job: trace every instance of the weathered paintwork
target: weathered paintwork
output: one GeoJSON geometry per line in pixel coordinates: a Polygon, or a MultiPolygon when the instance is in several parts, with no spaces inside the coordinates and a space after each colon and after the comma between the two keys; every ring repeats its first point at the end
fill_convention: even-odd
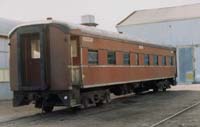
{"type": "Polygon", "coordinates": [[[124,43],[119,40],[118,41],[109,39],[98,38],[94,38],[92,42],[86,42],[82,41],[82,55],[83,83],[84,87],[88,87],[106,85],[136,82],[145,80],[145,81],[158,79],[171,78],[176,76],[175,52],[175,49],[159,48],[153,46],[143,45],[140,45],[132,43],[124,43]],[[88,65],[88,60],[87,55],[88,53],[88,49],[98,50],[98,54],[99,64],[97,65],[88,65]],[[116,53],[116,64],[114,65],[108,65],[107,62],[107,52],[109,51],[115,51],[116,53]],[[124,53],[128,51],[131,55],[130,61],[131,65],[124,65],[123,62],[123,53],[124,53]],[[144,65],[144,54],[149,54],[150,56],[150,65],[144,65]],[[157,66],[153,65],[153,55],[158,55],[159,57],[159,65],[157,66]],[[134,56],[135,52],[139,54],[139,65],[135,65],[134,56]],[[163,56],[167,56],[167,65],[163,66],[161,62],[161,57],[163,56]],[[169,65],[169,56],[173,56],[174,60],[174,64],[173,66],[169,65]],[[144,47],[140,49],[140,46],[144,47]]]}

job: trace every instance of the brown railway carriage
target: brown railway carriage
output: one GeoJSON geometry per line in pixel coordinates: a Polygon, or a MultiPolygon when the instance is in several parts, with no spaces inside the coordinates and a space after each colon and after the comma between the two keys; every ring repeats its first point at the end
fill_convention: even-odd
{"type": "Polygon", "coordinates": [[[33,101],[35,102],[35,107],[42,108],[47,112],[52,110],[54,106],[62,105],[70,107],[83,106],[87,107],[93,105],[99,104],[105,101],[109,102],[110,91],[116,95],[120,95],[132,92],[138,93],[150,89],[156,91],[160,89],[166,90],[171,84],[175,86],[176,70],[176,62],[175,57],[176,53],[175,48],[167,47],[140,42],[129,39],[119,34],[104,31],[89,27],[76,25],[50,20],[46,21],[38,22],[23,25],[16,27],[10,34],[10,70],[11,88],[14,92],[14,106],[26,105],[33,101]]]}

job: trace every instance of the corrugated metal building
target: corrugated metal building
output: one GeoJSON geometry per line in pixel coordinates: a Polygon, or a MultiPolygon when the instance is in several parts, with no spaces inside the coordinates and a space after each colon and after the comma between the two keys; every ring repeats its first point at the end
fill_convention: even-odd
{"type": "Polygon", "coordinates": [[[11,20],[7,20],[7,19],[0,18],[0,100],[12,99],[12,94],[10,90],[9,83],[9,64],[8,60],[9,56],[8,39],[8,34],[10,30],[18,24],[21,23],[16,21],[11,20]]]}
{"type": "Polygon", "coordinates": [[[179,83],[183,83],[200,82],[200,24],[200,4],[195,4],[191,5],[188,5],[173,7],[146,10],[136,11],[132,13],[127,17],[119,23],[118,23],[116,27],[120,33],[126,34],[132,37],[139,38],[151,42],[159,44],[168,45],[172,45],[177,47],[177,56],[178,72],[178,76],[177,80],[179,83]]]}

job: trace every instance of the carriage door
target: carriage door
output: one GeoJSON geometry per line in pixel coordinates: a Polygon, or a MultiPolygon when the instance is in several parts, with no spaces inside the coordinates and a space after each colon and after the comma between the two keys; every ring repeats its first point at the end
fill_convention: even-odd
{"type": "Polygon", "coordinates": [[[23,83],[24,86],[31,86],[33,88],[37,88],[42,85],[41,70],[41,61],[40,57],[41,57],[40,39],[40,35],[39,33],[36,33],[32,34],[27,34],[23,35],[22,40],[23,38],[22,44],[23,42],[23,49],[21,50],[25,51],[23,53],[23,63],[24,67],[23,68],[24,72],[23,79],[24,80],[23,83]]]}

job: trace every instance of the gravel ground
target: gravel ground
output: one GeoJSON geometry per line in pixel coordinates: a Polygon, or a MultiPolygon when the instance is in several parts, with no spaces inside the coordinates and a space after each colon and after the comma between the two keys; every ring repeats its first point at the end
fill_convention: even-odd
{"type": "Polygon", "coordinates": [[[0,123],[6,121],[12,120],[12,119],[24,117],[35,114],[35,113],[41,111],[35,108],[34,107],[33,105],[29,106],[25,106],[17,108],[13,108],[12,103],[11,101],[0,101],[0,123]]]}
{"type": "MultiPolygon", "coordinates": [[[[200,101],[200,85],[181,85],[174,87],[166,92],[161,92],[155,93],[149,92],[142,95],[131,95],[114,99],[110,104],[105,105],[101,107],[92,108],[79,111],[74,111],[61,108],[58,109],[52,113],[48,114],[44,114],[39,110],[34,108],[33,105],[24,107],[16,108],[12,108],[11,101],[0,102],[0,126],[3,127],[60,127],[123,127],[149,127],[154,124],[169,116],[174,114],[179,111],[199,101],[200,101]]],[[[200,106],[198,106],[174,118],[169,120],[158,126],[159,127],[196,127],[200,126],[200,106]]]]}

